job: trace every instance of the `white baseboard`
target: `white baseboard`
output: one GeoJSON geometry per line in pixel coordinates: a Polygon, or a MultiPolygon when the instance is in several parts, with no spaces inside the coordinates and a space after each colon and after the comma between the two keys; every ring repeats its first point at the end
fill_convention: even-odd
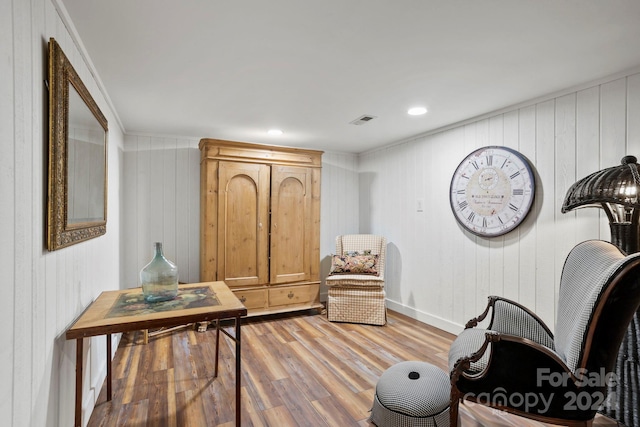
{"type": "Polygon", "coordinates": [[[387,307],[391,310],[395,311],[414,319],[453,334],[458,335],[464,328],[464,326],[451,321],[425,312],[389,299],[387,299],[387,307]]]}

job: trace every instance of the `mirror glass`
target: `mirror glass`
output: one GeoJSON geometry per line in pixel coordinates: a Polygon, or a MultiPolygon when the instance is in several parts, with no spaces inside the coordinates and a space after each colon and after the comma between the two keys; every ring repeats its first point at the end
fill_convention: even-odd
{"type": "Polygon", "coordinates": [[[105,220],[104,203],[105,198],[104,189],[105,165],[105,132],[90,110],[79,95],[74,86],[69,85],[69,99],[67,173],[67,225],[105,220]]]}
{"type": "Polygon", "coordinates": [[[106,119],[77,73],[55,40],[50,38],[49,45],[49,155],[47,214],[47,246],[49,250],[56,250],[106,233],[107,207],[107,153],[108,125],[106,119]]]}

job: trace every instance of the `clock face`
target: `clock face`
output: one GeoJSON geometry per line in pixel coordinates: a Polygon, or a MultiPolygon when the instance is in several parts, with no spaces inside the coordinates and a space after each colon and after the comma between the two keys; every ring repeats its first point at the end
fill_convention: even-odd
{"type": "Polygon", "coordinates": [[[450,204],[455,217],[462,226],[473,233],[482,236],[497,236],[508,233],[522,222],[530,210],[535,192],[535,180],[529,163],[520,153],[506,147],[488,146],[476,150],[467,156],[459,165],[452,178],[450,190],[450,204]]]}

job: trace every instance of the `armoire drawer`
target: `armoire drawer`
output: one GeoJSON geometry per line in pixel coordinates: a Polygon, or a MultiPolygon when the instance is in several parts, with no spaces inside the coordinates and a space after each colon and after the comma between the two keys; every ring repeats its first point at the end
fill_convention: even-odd
{"type": "Polygon", "coordinates": [[[269,289],[269,307],[301,304],[305,304],[313,301],[317,297],[319,286],[318,284],[314,284],[310,285],[303,285],[280,287],[269,289]]]}
{"type": "Polygon", "coordinates": [[[267,289],[260,289],[258,290],[233,290],[233,292],[238,299],[243,303],[248,310],[255,309],[261,309],[266,307],[267,293],[267,289]]]}

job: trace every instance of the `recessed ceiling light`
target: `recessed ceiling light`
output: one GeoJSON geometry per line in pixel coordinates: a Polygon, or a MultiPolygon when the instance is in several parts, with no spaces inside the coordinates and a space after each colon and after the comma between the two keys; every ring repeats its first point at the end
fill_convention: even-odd
{"type": "Polygon", "coordinates": [[[423,107],[416,107],[408,109],[408,113],[410,115],[422,115],[426,113],[427,111],[427,109],[423,107]]]}
{"type": "Polygon", "coordinates": [[[270,135],[275,136],[282,135],[283,133],[283,131],[279,129],[271,129],[266,132],[270,135]]]}

